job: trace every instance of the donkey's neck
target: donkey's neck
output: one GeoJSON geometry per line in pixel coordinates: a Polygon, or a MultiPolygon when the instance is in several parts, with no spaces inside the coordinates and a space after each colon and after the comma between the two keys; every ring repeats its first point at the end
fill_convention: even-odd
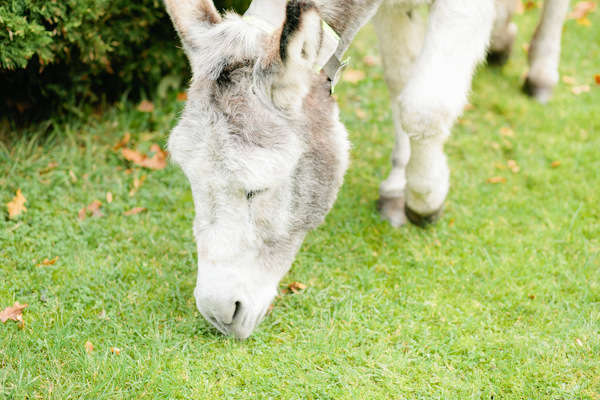
{"type": "Polygon", "coordinates": [[[384,0],[315,0],[318,6],[324,19],[341,38],[339,46],[336,52],[336,57],[341,58],[362,26],[368,22],[375,13],[384,0]]]}

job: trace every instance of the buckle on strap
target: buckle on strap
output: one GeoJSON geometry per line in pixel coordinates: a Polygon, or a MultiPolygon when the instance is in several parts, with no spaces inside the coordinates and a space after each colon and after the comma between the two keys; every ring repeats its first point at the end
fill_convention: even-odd
{"type": "MultiPolygon", "coordinates": [[[[317,73],[324,69],[331,82],[331,93],[334,93],[334,88],[348,63],[349,59],[342,62],[334,55],[339,46],[340,36],[322,19],[322,27],[324,32],[322,45],[316,60],[314,68],[317,73]]],[[[285,8],[286,0],[253,0],[243,17],[244,21],[262,30],[268,34],[272,34],[275,30],[285,19],[285,8]]]]}

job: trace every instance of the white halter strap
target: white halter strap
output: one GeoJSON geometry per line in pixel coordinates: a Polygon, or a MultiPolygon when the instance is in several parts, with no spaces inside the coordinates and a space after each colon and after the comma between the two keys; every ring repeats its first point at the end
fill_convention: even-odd
{"type": "MultiPolygon", "coordinates": [[[[250,5],[243,18],[246,22],[259,28],[269,34],[273,33],[285,20],[287,0],[253,0],[250,5]]],[[[331,91],[333,93],[335,85],[339,79],[349,60],[342,62],[334,55],[339,45],[340,38],[332,28],[323,20],[322,24],[324,35],[322,45],[320,50],[314,67],[317,72],[324,70],[332,82],[331,91]]]]}

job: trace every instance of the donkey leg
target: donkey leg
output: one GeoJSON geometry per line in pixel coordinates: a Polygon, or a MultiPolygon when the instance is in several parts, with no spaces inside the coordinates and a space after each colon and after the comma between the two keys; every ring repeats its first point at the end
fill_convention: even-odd
{"type": "Polygon", "coordinates": [[[408,79],[413,66],[420,52],[425,31],[425,24],[419,13],[399,6],[383,5],[374,18],[374,24],[378,37],[387,86],[392,100],[391,104],[395,133],[395,142],[391,157],[392,168],[387,178],[380,184],[378,207],[382,219],[389,221],[392,226],[399,227],[405,224],[407,220],[404,212],[406,179],[405,172],[410,156],[410,140],[402,127],[399,103],[393,100],[397,98],[408,79]]]}
{"type": "Polygon", "coordinates": [[[564,22],[569,4],[569,0],[548,0],[544,2],[541,19],[537,27],[531,43],[528,55],[529,57],[530,69],[526,79],[524,88],[528,95],[535,98],[540,103],[545,104],[552,96],[554,87],[557,83],[559,79],[558,67],[559,63],[561,47],[561,35],[564,22]]]}
{"type": "Polygon", "coordinates": [[[422,50],[408,82],[398,99],[402,124],[410,139],[411,155],[406,170],[407,185],[406,190],[406,213],[410,221],[421,226],[436,222],[441,214],[449,188],[449,170],[443,148],[454,121],[461,113],[466,103],[473,73],[476,66],[485,56],[495,13],[495,0],[437,0],[432,4],[422,50]]]}
{"type": "Polygon", "coordinates": [[[518,4],[518,0],[498,0],[496,7],[496,15],[494,24],[491,35],[490,45],[487,56],[487,62],[491,65],[504,65],[507,61],[511,53],[518,29],[514,23],[510,22],[513,14],[516,9],[518,4]]]}

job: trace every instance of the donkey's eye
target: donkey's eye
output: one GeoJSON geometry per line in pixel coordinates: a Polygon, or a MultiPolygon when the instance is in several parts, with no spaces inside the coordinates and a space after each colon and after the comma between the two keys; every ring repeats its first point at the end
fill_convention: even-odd
{"type": "Polygon", "coordinates": [[[256,196],[256,195],[261,193],[265,191],[267,189],[264,189],[260,190],[246,191],[246,196],[247,200],[250,200],[256,196]]]}

